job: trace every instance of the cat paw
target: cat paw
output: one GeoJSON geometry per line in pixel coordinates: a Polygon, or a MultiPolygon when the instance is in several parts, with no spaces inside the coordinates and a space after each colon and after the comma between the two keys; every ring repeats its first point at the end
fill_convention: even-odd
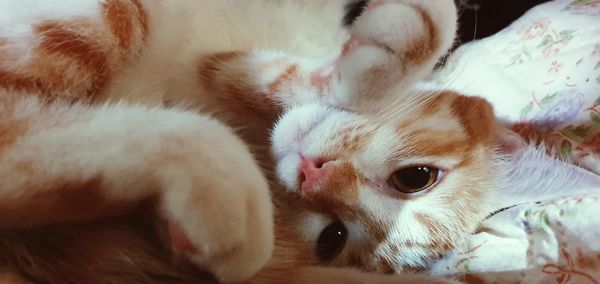
{"type": "Polygon", "coordinates": [[[441,0],[430,3],[419,0],[372,0],[350,28],[350,38],[344,46],[338,63],[339,79],[335,88],[340,91],[332,93],[328,103],[357,111],[375,109],[396,102],[397,96],[388,94],[388,90],[393,89],[409,90],[414,83],[429,74],[439,59],[450,47],[453,41],[456,29],[456,9],[452,0],[441,0]]]}
{"type": "Polygon", "coordinates": [[[205,149],[194,145],[178,145],[180,153],[174,158],[162,165],[160,180],[164,183],[161,204],[162,215],[167,221],[171,247],[175,254],[183,256],[199,267],[210,272],[221,281],[227,283],[247,280],[262,268],[270,259],[274,243],[272,206],[267,182],[246,146],[230,133],[217,129],[210,133],[206,133],[201,137],[189,137],[182,141],[198,141],[210,136],[217,140],[202,144],[211,145],[205,149]]]}
{"type": "Polygon", "coordinates": [[[425,3],[420,0],[375,0],[370,2],[361,16],[357,18],[351,29],[352,38],[358,39],[365,44],[378,45],[394,53],[404,53],[418,49],[423,51],[427,49],[435,50],[437,45],[445,47],[453,41],[456,28],[456,9],[453,0],[441,0],[434,3],[425,3]]]}

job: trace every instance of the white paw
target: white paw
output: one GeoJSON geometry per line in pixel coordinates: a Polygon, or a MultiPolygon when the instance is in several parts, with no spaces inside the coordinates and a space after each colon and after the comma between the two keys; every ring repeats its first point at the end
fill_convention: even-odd
{"type": "Polygon", "coordinates": [[[331,104],[358,111],[377,109],[402,100],[394,92],[388,93],[391,89],[402,90],[409,90],[414,83],[430,73],[438,59],[447,51],[453,42],[456,26],[456,10],[452,0],[441,0],[429,2],[418,0],[376,0],[371,2],[364,12],[356,19],[351,28],[351,37],[344,47],[338,66],[341,81],[336,88],[341,91],[333,93],[329,100],[331,104]]]}
{"type": "Polygon", "coordinates": [[[187,137],[183,142],[187,145],[179,145],[171,151],[179,150],[180,154],[164,162],[160,176],[164,190],[162,197],[162,211],[170,226],[171,245],[176,253],[182,254],[198,266],[212,273],[222,282],[239,282],[249,279],[270,260],[274,244],[272,206],[267,182],[247,148],[241,141],[222,126],[218,125],[209,132],[204,131],[195,137],[187,137]]]}
{"type": "Polygon", "coordinates": [[[408,49],[414,44],[416,40],[429,36],[429,30],[431,24],[424,20],[425,17],[420,10],[415,7],[394,1],[377,1],[370,4],[364,13],[355,22],[351,29],[352,36],[367,44],[381,45],[382,47],[394,52],[400,52],[408,49]]]}

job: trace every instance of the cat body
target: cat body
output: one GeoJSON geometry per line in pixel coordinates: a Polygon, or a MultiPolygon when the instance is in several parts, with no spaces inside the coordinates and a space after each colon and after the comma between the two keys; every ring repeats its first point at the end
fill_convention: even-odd
{"type": "Polygon", "coordinates": [[[351,269],[324,268],[314,254],[315,241],[302,239],[296,221],[323,208],[282,190],[271,170],[273,162],[268,149],[271,128],[283,111],[310,102],[371,111],[386,102],[391,85],[407,86],[421,74],[426,74],[452,42],[456,15],[451,0],[427,7],[418,1],[374,1],[365,16],[348,31],[342,27],[344,1],[120,1],[62,1],[49,3],[33,1],[6,1],[0,4],[0,137],[0,180],[1,278],[14,282],[93,282],[118,283],[189,282],[204,279],[182,266],[172,265],[169,253],[186,260],[226,282],[246,280],[267,264],[252,280],[259,283],[279,282],[282,276],[299,283],[329,279],[345,282],[418,280],[420,276],[403,277],[365,274],[351,269]],[[136,223],[151,223],[142,229],[127,222],[132,211],[136,223]],[[141,207],[158,213],[138,215],[141,207]],[[390,20],[392,27],[378,23],[380,18],[390,20]],[[147,232],[158,226],[158,239],[147,232]],[[271,195],[277,207],[273,216],[271,195]],[[373,87],[380,96],[370,96],[373,87]],[[165,251],[156,247],[167,244],[165,251]]]}
{"type": "MultiPolygon", "coordinates": [[[[495,119],[492,107],[484,100],[447,91],[418,89],[415,84],[426,77],[454,41],[456,12],[451,0],[430,1],[407,0],[371,1],[349,29],[342,28],[345,1],[214,1],[64,1],[50,5],[27,1],[1,3],[0,58],[0,224],[0,265],[10,281],[148,283],[211,281],[185,264],[170,261],[183,259],[227,282],[279,283],[284,278],[290,282],[392,283],[424,280],[426,276],[366,274],[358,271],[407,273],[426,269],[429,262],[442,257],[475,230],[481,220],[498,208],[535,199],[538,192],[552,191],[553,184],[525,196],[519,179],[507,180],[554,159],[543,155],[531,165],[526,146],[495,119]]],[[[572,184],[597,186],[597,178],[563,162],[554,168],[569,177],[572,184]]]]}

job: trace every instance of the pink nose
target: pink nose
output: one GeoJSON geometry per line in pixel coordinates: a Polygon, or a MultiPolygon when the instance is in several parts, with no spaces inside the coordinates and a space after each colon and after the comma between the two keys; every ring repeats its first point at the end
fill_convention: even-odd
{"type": "Polygon", "coordinates": [[[300,166],[300,173],[299,178],[300,190],[304,192],[311,191],[315,189],[316,185],[328,175],[331,169],[323,166],[330,161],[320,158],[304,158],[303,156],[300,166]]]}

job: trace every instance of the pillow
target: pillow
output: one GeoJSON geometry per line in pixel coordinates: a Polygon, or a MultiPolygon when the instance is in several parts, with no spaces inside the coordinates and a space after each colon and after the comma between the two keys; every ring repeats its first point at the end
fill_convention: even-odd
{"type": "Polygon", "coordinates": [[[461,46],[448,60],[446,66],[435,75],[430,83],[437,87],[446,87],[465,94],[483,97],[493,104],[498,117],[526,138],[544,142],[583,167],[600,174],[600,0],[555,0],[533,8],[510,26],[493,36],[461,46]]]}
{"type": "MultiPolygon", "coordinates": [[[[535,7],[504,30],[488,38],[461,46],[448,60],[445,66],[425,84],[435,87],[453,89],[464,94],[483,97],[492,103],[499,118],[523,136],[553,147],[576,163],[600,175],[600,0],[556,0],[535,7]]],[[[431,266],[430,273],[473,283],[600,283],[600,187],[585,189],[564,188],[579,193],[570,197],[518,205],[498,213],[482,222],[478,231],[456,248],[454,252],[431,266]]]]}

